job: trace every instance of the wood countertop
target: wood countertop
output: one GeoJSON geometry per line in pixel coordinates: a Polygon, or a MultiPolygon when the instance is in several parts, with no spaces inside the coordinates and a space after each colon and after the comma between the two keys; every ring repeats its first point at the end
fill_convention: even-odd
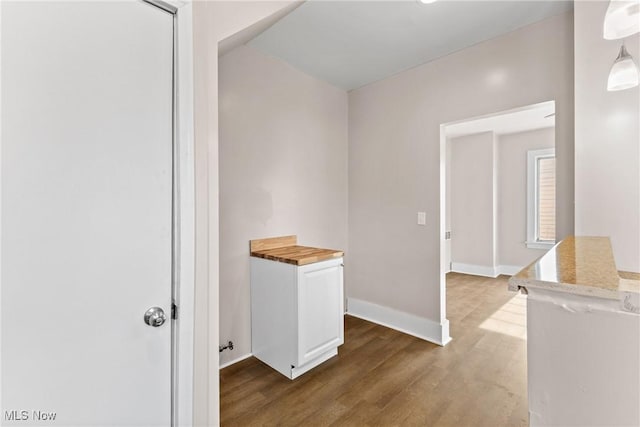
{"type": "Polygon", "coordinates": [[[570,236],[563,240],[541,257],[514,276],[509,281],[509,290],[516,291],[522,288],[526,294],[527,288],[535,288],[568,293],[577,295],[619,300],[627,294],[640,294],[640,281],[630,277],[623,277],[617,272],[609,237],[580,237],[570,236]]]}
{"type": "Polygon", "coordinates": [[[281,237],[255,240],[250,241],[250,256],[256,257],[300,266],[342,257],[345,252],[338,250],[301,246],[297,245],[297,236],[285,236],[281,237]]]}

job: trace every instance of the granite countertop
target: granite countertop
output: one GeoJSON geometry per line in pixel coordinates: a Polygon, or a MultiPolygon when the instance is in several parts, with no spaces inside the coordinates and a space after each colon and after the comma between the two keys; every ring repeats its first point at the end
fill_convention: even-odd
{"type": "Polygon", "coordinates": [[[297,236],[285,236],[281,237],[254,240],[250,241],[250,254],[251,256],[300,266],[342,257],[345,252],[338,250],[310,247],[297,245],[297,236]]]}
{"type": "Polygon", "coordinates": [[[544,255],[514,276],[509,281],[509,290],[516,291],[522,289],[526,292],[530,288],[535,288],[568,293],[584,296],[591,296],[618,300],[626,294],[640,294],[640,276],[632,273],[621,276],[617,271],[609,238],[605,237],[576,237],[572,236],[566,238],[556,245],[544,255]]]}

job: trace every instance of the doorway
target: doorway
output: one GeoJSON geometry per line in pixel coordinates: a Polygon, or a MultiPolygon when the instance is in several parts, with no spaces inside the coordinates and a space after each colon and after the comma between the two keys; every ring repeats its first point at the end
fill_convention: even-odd
{"type": "Polygon", "coordinates": [[[477,117],[444,124],[440,128],[441,168],[441,291],[445,294],[447,273],[453,272],[476,276],[496,278],[501,275],[513,275],[541,255],[555,243],[555,101],[548,101],[477,117]]]}

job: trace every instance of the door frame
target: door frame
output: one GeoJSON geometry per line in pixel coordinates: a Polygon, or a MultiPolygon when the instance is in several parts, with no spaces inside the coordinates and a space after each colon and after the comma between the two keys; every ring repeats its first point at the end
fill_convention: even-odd
{"type": "MultiPolygon", "coordinates": [[[[172,357],[171,384],[172,404],[171,425],[187,426],[193,424],[194,342],[195,236],[195,201],[193,75],[192,5],[191,0],[141,0],[173,15],[174,35],[174,63],[173,124],[174,157],[173,250],[173,299],[177,307],[178,318],[171,321],[172,333],[172,357]]],[[[2,14],[2,5],[0,1],[0,18],[2,14]]],[[[3,232],[0,225],[0,237],[3,232]]],[[[2,340],[0,327],[0,344],[2,340]]],[[[0,82],[0,95],[2,90],[0,82]]]]}
{"type": "Polygon", "coordinates": [[[174,46],[173,69],[174,77],[173,100],[173,144],[174,148],[173,175],[173,259],[172,298],[176,305],[177,319],[172,319],[172,379],[171,383],[172,403],[171,426],[188,426],[193,424],[194,330],[195,253],[195,201],[193,76],[192,1],[172,0],[141,0],[173,15],[174,35],[174,46]]]}
{"type": "Polygon", "coordinates": [[[193,86],[193,45],[192,4],[191,0],[140,0],[173,16],[173,125],[173,164],[172,261],[172,299],[176,307],[177,318],[171,321],[172,335],[171,350],[172,354],[171,383],[171,426],[193,426],[194,340],[195,246],[195,180],[193,86]]]}
{"type": "Polygon", "coordinates": [[[192,6],[190,2],[180,2],[176,16],[177,50],[177,69],[176,88],[177,92],[176,115],[176,139],[179,150],[179,185],[180,197],[179,206],[180,210],[179,225],[181,240],[179,263],[179,300],[180,313],[177,323],[179,341],[176,344],[175,376],[177,380],[173,388],[177,410],[174,414],[173,424],[183,426],[193,425],[194,339],[194,302],[195,280],[195,196],[193,82],[193,49],[192,6]]]}
{"type": "Polygon", "coordinates": [[[447,172],[451,165],[448,163],[447,148],[448,145],[446,132],[446,128],[452,125],[523,111],[536,109],[554,102],[554,109],[556,100],[539,102],[481,115],[464,118],[440,124],[439,129],[439,143],[440,163],[439,174],[440,178],[439,189],[439,249],[440,257],[439,270],[440,304],[441,322],[446,321],[448,326],[448,321],[446,318],[446,277],[447,269],[443,262],[447,255],[447,239],[451,245],[451,240],[447,238],[446,232],[451,230],[451,223],[448,228],[446,224],[447,208],[446,204],[447,194],[450,190],[447,184],[447,172]]]}

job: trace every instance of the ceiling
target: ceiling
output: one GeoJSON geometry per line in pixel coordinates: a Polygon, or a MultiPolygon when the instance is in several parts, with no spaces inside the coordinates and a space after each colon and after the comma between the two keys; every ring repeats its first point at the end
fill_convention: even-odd
{"type": "Polygon", "coordinates": [[[573,1],[545,0],[475,1],[441,0],[431,4],[423,4],[416,0],[376,1],[334,1],[312,0],[306,2],[252,40],[248,44],[264,53],[281,59],[304,72],[346,90],[351,90],[385,78],[389,76],[549,17],[567,12],[573,8],[573,1]]]}
{"type": "Polygon", "coordinates": [[[445,135],[450,138],[463,136],[492,131],[496,134],[501,135],[521,132],[551,127],[555,126],[555,101],[549,101],[500,113],[445,125],[445,135]]]}

